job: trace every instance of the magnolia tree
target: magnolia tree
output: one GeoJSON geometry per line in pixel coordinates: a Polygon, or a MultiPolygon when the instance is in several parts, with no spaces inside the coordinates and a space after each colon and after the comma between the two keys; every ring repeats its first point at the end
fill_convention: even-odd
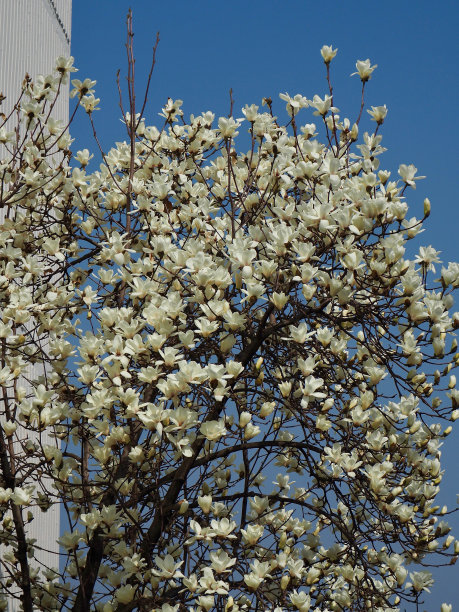
{"type": "MultiPolygon", "coordinates": [[[[58,58],[55,74],[25,82],[17,108],[18,130],[0,129],[3,159],[0,166],[1,230],[0,288],[1,322],[0,535],[3,609],[11,596],[21,600],[23,610],[181,611],[396,610],[417,606],[433,582],[428,566],[453,563],[459,547],[436,500],[442,476],[440,460],[442,442],[459,412],[454,368],[459,363],[454,332],[459,316],[449,312],[459,280],[459,265],[451,262],[436,270],[439,253],[428,245],[408,259],[407,244],[420,232],[431,207],[427,199],[419,218],[409,217],[404,191],[416,187],[416,167],[401,164],[396,178],[379,166],[385,106],[368,109],[376,128],[359,136],[365,89],[375,68],[368,60],[356,62],[363,100],[355,121],[338,114],[330,81],[330,64],[337,50],[322,47],[329,91],[324,97],[280,96],[287,104],[283,120],[273,115],[269,99],[218,119],[209,111],[185,121],[179,100],[166,102],[160,127],[149,126],[136,104],[131,29],[129,33],[128,107],[121,106],[128,138],[104,154],[98,171],[89,172],[89,151],[70,152],[69,127],[52,118],[53,103],[73,72],[72,59],[58,58]],[[28,525],[54,504],[61,506],[66,524],[54,568],[40,567],[34,559],[35,543],[27,537],[28,525]],[[237,133],[249,132],[248,152],[238,150],[237,133]],[[308,108],[315,123],[299,123],[300,110],[308,108]],[[43,431],[52,435],[53,444],[43,443],[43,431]]],[[[93,96],[94,81],[73,80],[73,96],[92,122],[99,101],[93,96]]]]}

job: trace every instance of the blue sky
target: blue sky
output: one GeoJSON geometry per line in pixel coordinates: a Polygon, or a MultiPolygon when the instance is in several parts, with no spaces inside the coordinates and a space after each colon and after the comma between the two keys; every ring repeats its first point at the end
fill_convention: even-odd
{"type": "MultiPolygon", "coordinates": [[[[151,0],[73,0],[72,51],[80,79],[87,77],[97,80],[96,95],[101,98],[101,111],[95,114],[96,126],[104,149],[125,138],[121,122],[116,84],[117,68],[125,76],[125,19],[129,6],[133,8],[138,98],[142,96],[151,58],[151,49],[158,29],[161,37],[149,102],[144,113],[148,123],[159,123],[158,113],[168,97],[183,99],[185,115],[211,110],[218,115],[228,115],[230,86],[233,90],[236,117],[245,103],[260,103],[264,96],[272,96],[277,114],[282,118],[284,105],[278,98],[279,92],[300,93],[309,98],[327,93],[324,67],[319,51],[324,43],[340,49],[332,65],[335,102],[343,115],[356,118],[361,84],[356,77],[350,78],[356,60],[369,58],[378,66],[368,87],[367,106],[387,104],[389,113],[381,133],[388,152],[381,158],[381,165],[395,174],[400,163],[413,163],[426,178],[418,183],[417,191],[408,191],[411,216],[422,216],[422,201],[428,195],[432,204],[432,214],[417,244],[432,245],[442,252],[443,262],[458,260],[459,198],[457,194],[459,115],[456,108],[459,97],[457,33],[459,29],[459,6],[455,0],[445,0],[435,3],[425,0],[371,2],[359,0],[330,0],[326,3],[307,0],[233,0],[229,2],[176,0],[168,3],[151,0]]],[[[459,459],[459,431],[445,442],[442,460],[446,473],[443,483],[442,501],[452,510],[459,487],[456,465],[459,459]]],[[[441,602],[459,602],[458,566],[436,572],[438,581],[422,610],[439,610],[441,602]]],[[[74,147],[95,149],[86,118],[82,113],[73,126],[74,147]]],[[[314,119],[303,110],[298,119],[306,124],[314,119]]],[[[459,516],[450,521],[459,536],[459,516]]]]}

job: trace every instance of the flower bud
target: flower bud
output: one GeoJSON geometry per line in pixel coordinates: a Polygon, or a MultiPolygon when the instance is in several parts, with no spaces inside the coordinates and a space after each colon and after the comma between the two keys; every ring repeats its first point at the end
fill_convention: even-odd
{"type": "Polygon", "coordinates": [[[431,207],[430,200],[427,198],[425,198],[424,203],[424,216],[425,218],[429,217],[431,211],[431,207]]]}
{"type": "Polygon", "coordinates": [[[212,496],[210,495],[207,495],[203,496],[199,496],[198,499],[198,503],[204,514],[209,514],[211,508],[212,500],[212,496]]]}
{"type": "Polygon", "coordinates": [[[290,581],[290,576],[287,574],[286,574],[282,576],[281,581],[281,590],[286,590],[290,581]]]}
{"type": "Polygon", "coordinates": [[[248,423],[245,428],[244,434],[244,438],[245,440],[249,440],[257,436],[260,432],[261,431],[259,426],[256,426],[251,423],[248,423]]]}
{"type": "Polygon", "coordinates": [[[264,418],[270,415],[273,411],[275,407],[275,402],[264,402],[261,407],[260,411],[259,412],[260,417],[264,418]]]}
{"type": "Polygon", "coordinates": [[[245,411],[241,413],[239,419],[239,426],[240,428],[244,428],[250,421],[252,417],[252,415],[248,412],[245,411]]]}
{"type": "Polygon", "coordinates": [[[17,424],[9,420],[5,422],[4,422],[2,426],[6,436],[9,437],[16,431],[17,425],[17,424]]]}
{"type": "Polygon", "coordinates": [[[445,549],[449,547],[454,541],[454,536],[450,535],[448,535],[445,541],[444,546],[445,549]]]}

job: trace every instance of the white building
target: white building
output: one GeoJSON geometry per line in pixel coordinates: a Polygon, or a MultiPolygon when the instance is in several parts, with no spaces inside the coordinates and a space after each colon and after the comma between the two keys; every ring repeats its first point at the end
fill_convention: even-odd
{"type": "MultiPolygon", "coordinates": [[[[5,113],[11,110],[19,94],[21,83],[27,72],[32,78],[39,74],[48,74],[52,72],[57,56],[70,56],[71,18],[72,0],[0,0],[0,90],[7,98],[0,109],[5,113]]],[[[27,537],[36,538],[38,547],[45,549],[36,555],[38,563],[51,567],[59,567],[58,548],[56,541],[59,536],[60,518],[57,505],[44,513],[39,513],[27,529],[27,537]]],[[[62,94],[55,108],[54,117],[66,122],[68,118],[68,88],[62,94]]],[[[10,601],[9,612],[19,611],[19,602],[10,601]]],[[[2,408],[0,403],[0,420],[2,408]]]]}
{"type": "MultiPolygon", "coordinates": [[[[22,80],[26,72],[33,77],[39,74],[48,74],[52,71],[56,58],[60,55],[70,56],[71,16],[72,0],[0,0],[0,90],[8,98],[2,105],[10,110],[18,95],[22,80]]],[[[68,119],[68,95],[63,94],[57,111],[61,120],[68,119]]]]}

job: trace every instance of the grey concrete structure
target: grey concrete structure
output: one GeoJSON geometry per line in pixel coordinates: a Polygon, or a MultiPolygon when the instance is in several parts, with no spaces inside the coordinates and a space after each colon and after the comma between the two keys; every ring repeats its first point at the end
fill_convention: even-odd
{"type": "MultiPolygon", "coordinates": [[[[46,75],[52,72],[57,56],[70,56],[71,20],[72,0],[0,0],[0,90],[7,98],[3,103],[1,110],[7,112],[12,109],[19,93],[23,76],[27,73],[33,78],[40,74],[46,75]]],[[[59,563],[57,539],[59,535],[59,509],[56,505],[45,513],[38,512],[35,519],[27,528],[27,536],[37,540],[37,544],[42,550],[36,555],[38,563],[43,567],[58,567],[59,563]]],[[[68,118],[68,88],[65,88],[53,113],[55,117],[66,122],[68,118]]],[[[41,440],[43,444],[56,443],[45,431],[41,440]]],[[[19,609],[19,602],[10,601],[8,611],[15,612],[19,609]]],[[[2,408],[0,404],[0,420],[2,417],[2,408]]],[[[31,373],[33,378],[40,373],[31,373]]],[[[0,546],[0,557],[3,552],[0,546]]]]}

